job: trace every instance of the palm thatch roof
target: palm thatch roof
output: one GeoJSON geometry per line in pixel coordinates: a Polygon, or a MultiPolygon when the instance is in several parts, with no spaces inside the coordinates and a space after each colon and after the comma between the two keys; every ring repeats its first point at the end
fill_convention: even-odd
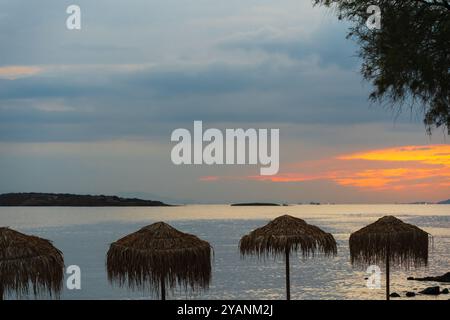
{"type": "Polygon", "coordinates": [[[16,296],[27,295],[31,287],[34,295],[39,295],[45,293],[58,296],[61,290],[64,276],[64,262],[62,253],[52,245],[51,241],[34,236],[29,236],[5,227],[0,227],[0,290],[0,294],[10,294],[15,291],[16,296]]]}
{"type": "Polygon", "coordinates": [[[387,256],[389,256],[389,262],[408,268],[412,265],[416,266],[427,265],[430,237],[428,233],[413,225],[406,223],[395,217],[391,216],[386,216],[350,235],[350,251],[352,264],[366,266],[372,264],[382,264],[386,262],[387,256]]]}
{"type": "Polygon", "coordinates": [[[129,287],[145,288],[148,284],[152,292],[158,294],[161,288],[161,280],[172,289],[178,285],[182,286],[187,290],[189,286],[192,290],[208,289],[211,278],[211,265],[212,249],[209,243],[191,234],[183,233],[163,222],[158,222],[143,228],[136,232],[126,236],[111,244],[107,256],[107,267],[108,279],[112,282],[118,282],[121,287],[127,282],[129,287]]]}
{"type": "Polygon", "coordinates": [[[260,257],[269,255],[280,256],[291,252],[300,250],[303,256],[306,257],[313,255],[317,252],[322,252],[328,255],[335,255],[337,252],[337,246],[334,237],[329,233],[327,233],[315,226],[307,224],[304,220],[287,215],[284,215],[273,220],[266,225],[251,232],[240,240],[240,251],[242,255],[255,254],[260,257]]]}

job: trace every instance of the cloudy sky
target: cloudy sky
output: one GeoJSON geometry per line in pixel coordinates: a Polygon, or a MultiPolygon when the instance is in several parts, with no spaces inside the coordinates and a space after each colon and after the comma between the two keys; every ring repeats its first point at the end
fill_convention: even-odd
{"type": "Polygon", "coordinates": [[[216,203],[242,201],[370,203],[444,200],[450,197],[450,147],[442,131],[427,137],[419,114],[406,112],[400,115],[366,101],[371,86],[361,79],[355,45],[345,38],[347,26],[336,19],[332,12],[312,6],[310,0],[134,0],[124,1],[0,0],[0,193],[26,191],[134,195],[171,201],[216,203]],[[171,132],[177,128],[192,129],[194,120],[202,120],[206,128],[280,128],[280,174],[270,177],[259,177],[259,166],[174,166],[170,160],[171,132]],[[66,29],[66,9],[71,3],[81,6],[82,30],[76,31],[66,29]]]}

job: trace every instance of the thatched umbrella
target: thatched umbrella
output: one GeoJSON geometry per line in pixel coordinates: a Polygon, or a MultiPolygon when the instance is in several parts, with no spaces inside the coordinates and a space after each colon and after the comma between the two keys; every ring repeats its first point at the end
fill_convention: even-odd
{"type": "Polygon", "coordinates": [[[4,295],[15,291],[17,296],[29,293],[30,285],[35,296],[43,292],[58,296],[61,290],[64,276],[64,262],[62,253],[56,248],[52,244],[49,240],[23,234],[5,227],[0,227],[0,300],[3,300],[4,295]]]}
{"type": "Polygon", "coordinates": [[[326,255],[335,255],[337,251],[336,241],[332,235],[323,231],[319,228],[315,226],[307,224],[304,220],[287,215],[285,215],[275,219],[266,225],[251,232],[240,240],[240,251],[243,256],[250,254],[255,254],[259,257],[271,255],[276,256],[285,256],[286,268],[286,284],[287,300],[290,300],[290,253],[294,251],[301,251],[304,258],[312,256],[317,252],[322,252],[326,255]]]}
{"type": "Polygon", "coordinates": [[[405,223],[393,216],[386,216],[373,223],[351,234],[349,242],[350,247],[351,261],[353,265],[358,265],[365,266],[375,264],[386,264],[386,299],[389,300],[390,296],[390,264],[395,265],[402,266],[409,270],[411,265],[417,266],[427,265],[428,261],[428,257],[429,241],[430,237],[428,233],[413,225],[405,223]]]}
{"type": "Polygon", "coordinates": [[[189,287],[193,290],[208,288],[211,278],[211,261],[212,249],[209,243],[200,239],[194,235],[183,233],[163,222],[158,222],[143,228],[112,243],[107,254],[107,267],[108,277],[111,282],[117,282],[122,286],[127,282],[130,288],[136,287],[144,289],[148,284],[154,293],[161,293],[161,299],[165,300],[166,285],[172,289],[179,285],[184,286],[186,291],[189,287]]]}

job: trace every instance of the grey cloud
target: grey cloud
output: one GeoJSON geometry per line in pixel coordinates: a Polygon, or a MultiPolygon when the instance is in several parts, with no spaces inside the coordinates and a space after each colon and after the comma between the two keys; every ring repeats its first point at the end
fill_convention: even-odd
{"type": "Polygon", "coordinates": [[[359,64],[359,60],[356,55],[357,48],[356,45],[346,38],[347,25],[343,24],[335,24],[331,30],[330,25],[319,29],[311,36],[306,36],[298,30],[292,31],[287,33],[282,30],[275,30],[270,28],[262,29],[256,32],[244,34],[241,33],[223,40],[219,43],[218,47],[227,50],[241,50],[252,51],[257,50],[273,54],[283,54],[288,56],[293,59],[300,60],[313,56],[318,57],[321,65],[337,65],[344,68],[355,69],[359,64]]]}
{"type": "Polygon", "coordinates": [[[365,90],[354,90],[360,86],[358,76],[350,72],[334,68],[324,69],[319,66],[310,66],[305,70],[304,65],[278,66],[269,62],[243,67],[225,65],[175,70],[171,68],[166,72],[162,69],[137,72],[104,74],[103,86],[100,79],[86,74],[82,82],[79,77],[72,78],[69,73],[62,77],[33,77],[11,81],[5,80],[0,90],[0,129],[2,139],[12,139],[16,136],[26,140],[27,132],[30,139],[106,139],[124,135],[149,136],[157,131],[165,133],[178,124],[200,119],[212,123],[232,122],[237,123],[265,123],[270,122],[326,125],[374,122],[389,118],[388,114],[371,112],[368,108],[365,90]],[[69,112],[44,111],[34,108],[34,104],[44,105],[57,98],[63,100],[64,105],[71,107],[69,112]],[[24,101],[19,109],[13,102],[19,99],[24,101]],[[15,123],[28,125],[25,132],[15,123]],[[64,124],[73,125],[66,130],[64,124]]]}

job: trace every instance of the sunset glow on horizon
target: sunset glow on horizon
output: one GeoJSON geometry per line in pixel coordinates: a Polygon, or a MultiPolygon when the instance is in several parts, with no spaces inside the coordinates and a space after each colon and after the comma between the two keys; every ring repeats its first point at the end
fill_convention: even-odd
{"type": "MultiPolygon", "coordinates": [[[[342,155],[336,157],[310,162],[303,162],[285,165],[290,169],[273,176],[256,176],[236,177],[235,179],[242,179],[266,182],[285,183],[302,183],[321,180],[327,180],[342,186],[374,191],[399,191],[423,189],[428,192],[432,188],[450,187],[450,145],[432,145],[428,146],[404,146],[382,149],[378,149],[342,155]]],[[[203,177],[201,181],[217,181],[223,179],[220,177],[203,177]]]]}
{"type": "Polygon", "coordinates": [[[35,66],[0,66],[0,79],[15,80],[21,77],[26,77],[35,75],[42,71],[42,68],[35,66]]]}
{"type": "Polygon", "coordinates": [[[352,161],[377,162],[381,166],[384,164],[393,165],[393,168],[380,168],[357,171],[351,176],[335,179],[340,185],[374,189],[403,190],[413,188],[427,188],[448,186],[450,182],[450,145],[432,145],[430,146],[405,146],[401,147],[377,150],[341,156],[336,159],[346,161],[352,161]]]}
{"type": "Polygon", "coordinates": [[[435,164],[439,165],[450,166],[450,145],[431,145],[429,146],[407,146],[376,150],[340,156],[338,159],[343,160],[360,160],[377,161],[400,162],[417,162],[427,164],[435,164]]]}

